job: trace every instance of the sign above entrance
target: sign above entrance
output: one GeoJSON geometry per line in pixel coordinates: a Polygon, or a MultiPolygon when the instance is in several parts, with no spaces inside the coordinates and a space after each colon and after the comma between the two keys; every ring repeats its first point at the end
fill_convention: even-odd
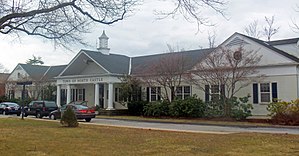
{"type": "Polygon", "coordinates": [[[62,83],[60,84],[81,84],[92,83],[103,82],[103,78],[101,77],[98,77],[94,78],[81,78],[69,79],[65,79],[61,80],[62,83]]]}

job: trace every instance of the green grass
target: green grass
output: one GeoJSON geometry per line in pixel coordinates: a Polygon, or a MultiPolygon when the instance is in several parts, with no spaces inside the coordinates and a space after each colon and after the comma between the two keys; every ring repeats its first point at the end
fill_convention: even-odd
{"type": "Polygon", "coordinates": [[[245,155],[256,156],[260,155],[264,156],[273,155],[293,156],[299,153],[299,135],[275,134],[244,133],[236,134],[227,134],[223,135],[217,134],[205,134],[159,131],[112,127],[80,124],[78,128],[69,128],[61,127],[59,122],[39,121],[27,119],[23,120],[12,118],[2,119],[0,121],[0,155],[28,155],[32,156],[37,155],[63,155],[67,156],[86,155],[123,155],[187,155],[211,155],[226,156],[224,155],[241,156],[245,155]]]}

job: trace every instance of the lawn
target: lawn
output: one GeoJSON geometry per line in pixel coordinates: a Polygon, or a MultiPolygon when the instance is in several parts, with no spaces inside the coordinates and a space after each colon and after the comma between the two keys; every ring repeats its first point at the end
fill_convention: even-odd
{"type": "Polygon", "coordinates": [[[59,122],[44,121],[29,120],[31,119],[22,120],[14,118],[2,118],[0,121],[0,147],[1,155],[28,155],[32,156],[37,155],[59,155],[74,156],[78,155],[82,156],[95,155],[161,155],[232,155],[238,156],[247,155],[258,156],[276,155],[291,156],[298,155],[299,151],[299,135],[275,134],[242,133],[238,134],[227,134],[223,135],[217,134],[208,134],[173,132],[146,130],[90,125],[80,124],[78,128],[69,128],[61,127],[59,122]]]}

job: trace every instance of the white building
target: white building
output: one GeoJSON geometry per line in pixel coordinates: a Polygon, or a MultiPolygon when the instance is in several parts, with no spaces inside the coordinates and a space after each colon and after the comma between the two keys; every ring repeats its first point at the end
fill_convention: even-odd
{"type": "MultiPolygon", "coordinates": [[[[57,86],[56,92],[58,105],[69,102],[82,100],[87,101],[89,105],[98,105],[103,108],[108,110],[121,109],[126,109],[126,106],[119,102],[119,90],[121,82],[120,77],[127,75],[134,75],[146,69],[162,57],[168,56],[169,54],[163,54],[135,57],[130,57],[111,53],[108,44],[108,38],[104,31],[102,35],[99,39],[100,43],[97,51],[81,50],[60,73],[55,77],[57,86]]],[[[236,32],[220,45],[233,47],[243,44],[246,49],[251,50],[257,50],[262,59],[259,64],[258,71],[266,77],[244,88],[237,93],[237,97],[241,97],[251,95],[250,101],[254,106],[253,115],[267,115],[266,106],[275,98],[289,101],[299,98],[299,53],[298,42],[299,38],[289,39],[267,42],[256,39],[236,32]]],[[[193,69],[198,62],[216,49],[202,49],[196,50],[180,52],[180,54],[189,59],[186,71],[193,69]]],[[[196,94],[203,100],[208,100],[207,94],[196,86],[183,81],[180,91],[180,97],[183,98],[196,94]]],[[[160,100],[160,96],[157,93],[160,86],[152,86],[150,87],[145,84],[141,89],[144,94],[143,99],[150,101],[160,100]]],[[[15,69],[11,75],[15,75],[15,69]]]]}

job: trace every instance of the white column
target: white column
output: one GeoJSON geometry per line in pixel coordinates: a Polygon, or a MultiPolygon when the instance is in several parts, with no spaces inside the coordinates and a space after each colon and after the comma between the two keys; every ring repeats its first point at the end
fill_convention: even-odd
{"type": "Polygon", "coordinates": [[[103,90],[104,94],[104,98],[103,96],[104,99],[103,104],[104,102],[103,107],[103,108],[107,108],[108,106],[108,99],[107,101],[108,97],[108,96],[107,92],[108,94],[107,90],[108,92],[107,86],[108,88],[108,84],[105,83],[103,86],[104,86],[104,92],[103,90]]]}
{"type": "Polygon", "coordinates": [[[57,85],[56,98],[56,103],[59,108],[61,107],[61,85],[57,85]]]}
{"type": "Polygon", "coordinates": [[[69,83],[67,86],[67,99],[66,104],[69,104],[71,101],[71,86],[69,83]]]}
{"type": "Polygon", "coordinates": [[[95,104],[94,102],[95,106],[99,106],[99,85],[97,82],[95,85],[95,104]]]}
{"type": "Polygon", "coordinates": [[[108,106],[107,110],[114,110],[113,103],[113,83],[109,83],[108,86],[108,106]]]}

